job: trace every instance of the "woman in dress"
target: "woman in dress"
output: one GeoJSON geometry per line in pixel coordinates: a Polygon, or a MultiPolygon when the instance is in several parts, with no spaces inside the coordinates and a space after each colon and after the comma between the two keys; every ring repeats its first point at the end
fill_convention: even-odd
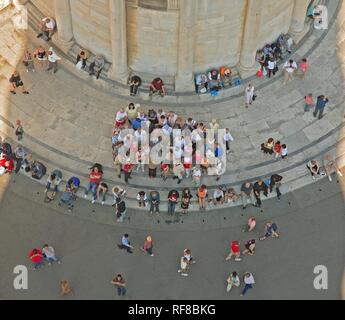
{"type": "Polygon", "coordinates": [[[250,107],[249,106],[250,104],[251,106],[254,100],[255,90],[255,88],[250,84],[249,84],[245,91],[245,98],[246,108],[250,107]]]}
{"type": "Polygon", "coordinates": [[[192,197],[191,192],[189,188],[185,188],[182,193],[181,204],[182,213],[186,215],[189,208],[190,202],[193,196],[192,197]]]}

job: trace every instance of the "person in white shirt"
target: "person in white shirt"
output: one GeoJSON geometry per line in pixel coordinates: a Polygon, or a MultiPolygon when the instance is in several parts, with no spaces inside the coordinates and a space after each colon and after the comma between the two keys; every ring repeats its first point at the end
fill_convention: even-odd
{"type": "Polygon", "coordinates": [[[244,296],[250,288],[251,289],[252,289],[254,284],[255,284],[255,280],[252,274],[248,272],[244,274],[244,282],[245,286],[242,292],[241,296],[244,296]]]}
{"type": "Polygon", "coordinates": [[[227,155],[228,154],[230,153],[230,142],[233,142],[234,140],[233,136],[231,134],[229,129],[227,127],[225,130],[224,140],[226,144],[227,155]]]}
{"type": "Polygon", "coordinates": [[[271,75],[275,76],[276,72],[278,71],[277,68],[277,62],[274,58],[270,58],[267,63],[268,75],[269,78],[271,78],[271,75]]]}
{"type": "Polygon", "coordinates": [[[281,156],[283,160],[287,160],[288,158],[288,149],[286,144],[284,144],[282,145],[281,156]]]}
{"type": "Polygon", "coordinates": [[[53,247],[48,245],[49,244],[45,244],[42,250],[42,252],[44,256],[48,262],[48,265],[51,265],[53,261],[54,262],[58,262],[56,263],[61,264],[61,261],[56,257],[54,248],[53,247]]]}
{"type": "Polygon", "coordinates": [[[39,27],[41,32],[37,35],[37,38],[40,38],[44,36],[46,37],[46,41],[49,41],[55,31],[56,25],[55,20],[50,17],[44,17],[40,22],[39,27]]]}
{"type": "Polygon", "coordinates": [[[178,271],[178,273],[179,273],[183,276],[187,277],[189,275],[188,273],[189,269],[189,265],[188,260],[186,257],[181,257],[180,268],[178,271]]]}
{"type": "Polygon", "coordinates": [[[201,177],[202,173],[200,169],[201,168],[195,167],[192,170],[192,175],[193,181],[197,187],[199,187],[201,183],[201,177]]]}
{"type": "Polygon", "coordinates": [[[255,94],[255,88],[250,84],[249,84],[245,91],[245,98],[246,108],[247,108],[253,103],[253,99],[255,94]]]}
{"type": "Polygon", "coordinates": [[[288,83],[288,81],[292,80],[295,72],[298,68],[297,63],[293,60],[291,59],[285,63],[283,67],[284,73],[284,85],[288,83]]]}
{"type": "Polygon", "coordinates": [[[58,69],[58,61],[62,59],[54,52],[54,51],[52,47],[51,47],[48,52],[48,66],[47,71],[50,71],[51,69],[55,70],[52,72],[56,73],[58,69]]]}

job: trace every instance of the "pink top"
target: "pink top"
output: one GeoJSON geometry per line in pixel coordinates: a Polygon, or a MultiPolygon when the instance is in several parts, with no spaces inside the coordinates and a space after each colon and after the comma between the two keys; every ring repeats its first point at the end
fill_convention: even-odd
{"type": "Polygon", "coordinates": [[[306,104],[311,105],[315,104],[314,103],[313,97],[307,96],[306,96],[305,100],[306,104]]]}
{"type": "Polygon", "coordinates": [[[302,62],[301,61],[300,66],[301,71],[305,73],[306,71],[307,73],[308,67],[308,63],[306,62],[302,62]]]}

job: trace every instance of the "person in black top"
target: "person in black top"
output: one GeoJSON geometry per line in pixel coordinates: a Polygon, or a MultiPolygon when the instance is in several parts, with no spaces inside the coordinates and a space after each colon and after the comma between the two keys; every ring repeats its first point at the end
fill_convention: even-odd
{"type": "Polygon", "coordinates": [[[135,75],[131,77],[129,85],[130,85],[130,94],[131,96],[135,96],[137,93],[140,86],[142,82],[142,80],[137,76],[135,75]]]}
{"type": "Polygon", "coordinates": [[[254,194],[257,201],[257,202],[256,206],[260,208],[261,208],[262,203],[261,198],[261,191],[267,198],[268,196],[268,188],[262,179],[259,179],[254,185],[253,190],[254,188],[254,194]]]}
{"type": "Polygon", "coordinates": [[[114,206],[116,211],[117,218],[118,218],[117,222],[123,222],[126,212],[126,204],[124,200],[120,198],[117,198],[116,203],[114,206]]]}
{"type": "Polygon", "coordinates": [[[281,183],[283,177],[277,174],[273,174],[275,175],[272,175],[270,185],[270,193],[274,192],[273,191],[273,188],[276,188],[276,191],[278,199],[279,200],[281,199],[281,195],[282,195],[280,191],[281,183]]]}
{"type": "Polygon", "coordinates": [[[20,87],[22,87],[22,93],[25,94],[29,94],[29,93],[25,88],[20,76],[18,72],[16,71],[15,70],[11,77],[9,81],[11,84],[11,88],[10,92],[13,94],[16,94],[16,89],[20,87]]]}

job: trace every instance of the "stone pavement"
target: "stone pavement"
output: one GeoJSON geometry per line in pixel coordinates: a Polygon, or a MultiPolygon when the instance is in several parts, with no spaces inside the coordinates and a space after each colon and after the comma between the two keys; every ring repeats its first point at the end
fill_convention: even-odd
{"type": "MultiPolygon", "coordinates": [[[[336,182],[329,184],[326,180],[291,193],[279,204],[275,201],[268,201],[266,214],[255,215],[258,220],[258,230],[251,235],[242,232],[242,227],[252,212],[247,212],[242,218],[240,210],[215,211],[211,220],[219,221],[200,226],[199,216],[194,214],[187,217],[189,229],[182,224],[171,226],[162,223],[156,227],[146,224],[138,228],[130,223],[120,227],[114,225],[114,216],[109,208],[95,208],[83,201],[78,202],[72,216],[55,204],[44,204],[42,190],[39,185],[19,175],[15,184],[11,181],[3,194],[1,191],[5,177],[0,177],[0,223],[0,251],[3,257],[0,264],[0,299],[58,299],[58,283],[63,279],[70,279],[76,295],[65,299],[118,299],[115,290],[110,284],[110,280],[118,273],[122,273],[128,282],[128,299],[171,300],[211,299],[232,300],[240,299],[240,291],[236,288],[229,295],[225,291],[225,279],[233,270],[242,273],[249,271],[254,274],[257,284],[245,299],[300,299],[323,300],[340,298],[340,281],[345,262],[344,251],[345,244],[344,231],[344,199],[336,182]],[[32,247],[42,246],[46,242],[54,246],[58,255],[62,256],[62,264],[35,271],[29,270],[29,291],[17,291],[13,289],[13,268],[17,265],[30,266],[27,256],[32,247]],[[271,218],[278,224],[281,239],[257,243],[257,251],[254,257],[245,257],[242,262],[224,262],[231,240],[240,240],[242,244],[251,238],[257,238],[262,235],[264,223],[271,218]],[[186,247],[191,248],[197,262],[192,268],[190,278],[183,278],[177,272],[179,258],[186,247]],[[329,290],[318,291],[313,288],[314,268],[317,264],[328,267],[329,290]],[[134,254],[130,255],[117,249],[116,245],[121,237],[127,231],[135,248],[134,254]],[[139,247],[148,234],[153,236],[155,257],[151,258],[140,251],[139,247]],[[112,224],[104,223],[103,216],[108,216],[112,224]],[[221,224],[217,216],[229,218],[221,224]]],[[[139,218],[131,211],[130,215],[135,226],[139,218]]]]}
{"type": "MultiPolygon", "coordinates": [[[[300,46],[295,54],[296,60],[307,55],[311,65],[309,74],[304,81],[297,79],[283,87],[281,75],[262,84],[266,84],[258,90],[258,99],[253,107],[248,110],[244,108],[243,92],[225,100],[206,101],[200,105],[194,100],[196,96],[184,98],[182,103],[167,103],[166,111],[173,110],[184,117],[191,116],[200,121],[209,122],[213,118],[219,119],[222,127],[228,127],[236,140],[232,145],[233,153],[229,156],[226,175],[222,178],[221,183],[239,187],[244,180],[255,180],[259,177],[268,177],[273,173],[283,173],[285,184],[284,193],[312,182],[306,170],[305,163],[312,158],[320,158],[326,151],[338,156],[340,166],[345,165],[344,137],[341,133],[344,126],[344,109],[345,103],[343,71],[345,66],[339,62],[337,44],[341,42],[337,38],[338,26],[335,18],[328,31],[314,31],[305,44],[300,46]],[[320,121],[316,121],[311,113],[303,114],[303,96],[312,91],[314,95],[325,94],[330,97],[330,104],[327,108],[325,117],[320,121]],[[260,149],[260,144],[270,137],[279,139],[289,147],[290,156],[288,161],[276,161],[270,157],[263,155],[260,149]],[[188,99],[193,99],[193,103],[188,103],[188,99]]],[[[25,135],[23,143],[34,155],[48,165],[49,170],[58,168],[63,169],[65,180],[69,175],[78,174],[86,185],[88,167],[97,161],[106,167],[105,178],[111,185],[122,184],[115,175],[112,168],[111,142],[110,137],[115,114],[121,106],[126,106],[131,100],[115,93],[106,87],[101,90],[95,83],[103,85],[101,80],[87,79],[83,81],[72,72],[68,61],[63,61],[61,68],[57,74],[53,75],[40,71],[27,75],[21,67],[21,73],[31,93],[30,96],[18,96],[7,98],[7,88],[2,88],[2,99],[11,105],[0,109],[1,120],[0,134],[14,140],[13,125],[18,118],[24,123],[25,135]]],[[[136,207],[135,197],[139,190],[160,189],[163,199],[171,186],[170,181],[164,183],[158,179],[150,182],[146,177],[134,175],[133,183],[129,193],[129,207],[136,207]]],[[[331,1],[329,4],[330,16],[337,17],[338,4],[343,2],[331,1]]],[[[157,109],[165,100],[158,102],[154,101],[150,103],[138,100],[146,111],[150,106],[157,109]]],[[[36,39],[34,33],[29,31],[31,50],[39,43],[47,44],[36,39]]],[[[206,177],[203,181],[212,189],[217,185],[215,179],[206,177]]],[[[179,188],[190,186],[190,182],[184,181],[179,188]]],[[[192,210],[198,209],[193,205],[192,210]]]]}

